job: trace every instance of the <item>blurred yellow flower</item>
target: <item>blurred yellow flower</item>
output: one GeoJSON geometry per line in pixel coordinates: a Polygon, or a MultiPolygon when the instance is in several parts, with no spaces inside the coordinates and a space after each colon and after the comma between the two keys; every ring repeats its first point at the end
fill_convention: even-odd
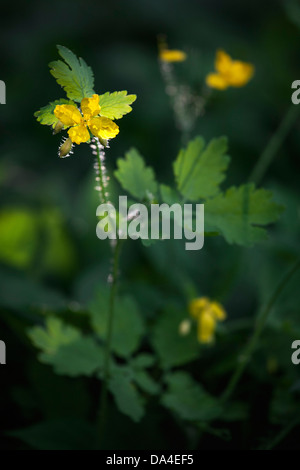
{"type": "Polygon", "coordinates": [[[189,312],[192,317],[198,322],[197,335],[199,343],[211,343],[214,341],[214,337],[217,321],[223,321],[226,317],[226,313],[221,304],[215,301],[212,301],[206,297],[200,297],[192,300],[189,305],[189,312]]]}
{"type": "Polygon", "coordinates": [[[105,117],[101,117],[101,108],[99,104],[99,95],[95,94],[90,98],[84,98],[81,102],[81,108],[82,114],[75,105],[69,105],[65,104],[56,106],[54,110],[54,114],[65,127],[71,127],[68,131],[69,137],[71,141],[77,144],[87,142],[90,138],[89,130],[94,136],[107,140],[115,137],[119,132],[119,127],[110,119],[105,117]]]}
{"type": "Polygon", "coordinates": [[[171,50],[163,48],[160,49],[159,56],[160,60],[164,61],[165,62],[180,62],[185,61],[187,57],[186,53],[180,50],[171,50]]]}
{"type": "Polygon", "coordinates": [[[217,73],[211,73],[207,75],[206,79],[206,83],[209,87],[218,89],[223,90],[230,86],[235,87],[241,87],[247,84],[252,77],[254,73],[254,66],[251,64],[239,61],[233,60],[226,52],[222,50],[218,50],[216,56],[215,64],[215,68],[217,73]]]}

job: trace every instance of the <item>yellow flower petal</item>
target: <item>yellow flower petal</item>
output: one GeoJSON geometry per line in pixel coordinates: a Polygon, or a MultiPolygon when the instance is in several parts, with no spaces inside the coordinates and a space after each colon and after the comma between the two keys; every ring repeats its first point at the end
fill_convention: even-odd
{"type": "Polygon", "coordinates": [[[214,334],[216,325],[216,321],[213,317],[208,311],[204,311],[200,316],[198,322],[197,336],[200,343],[209,343],[213,342],[214,338],[214,334]]]}
{"type": "Polygon", "coordinates": [[[180,50],[173,50],[163,49],[159,52],[159,56],[160,60],[167,62],[180,62],[185,61],[187,57],[186,53],[180,50]]]}
{"type": "Polygon", "coordinates": [[[230,71],[227,77],[227,81],[229,85],[237,87],[241,87],[247,84],[248,82],[252,77],[254,73],[254,67],[250,64],[238,61],[233,61],[230,71]]]}
{"type": "Polygon", "coordinates": [[[216,55],[215,66],[217,73],[212,73],[206,76],[206,82],[209,87],[218,89],[223,90],[229,86],[238,87],[245,86],[252,77],[254,73],[254,66],[251,64],[239,61],[234,61],[227,53],[222,50],[218,50],[216,55]]]}
{"type": "Polygon", "coordinates": [[[197,298],[192,300],[189,304],[189,312],[192,317],[196,319],[198,319],[199,316],[203,310],[208,308],[209,306],[209,299],[206,297],[200,297],[202,298],[197,298]]]}
{"type": "Polygon", "coordinates": [[[71,128],[68,131],[69,136],[72,141],[73,142],[77,144],[81,143],[86,142],[90,139],[90,135],[86,126],[87,125],[82,124],[71,128]]]}
{"type": "Polygon", "coordinates": [[[54,110],[54,114],[64,125],[68,127],[80,124],[82,121],[82,117],[80,112],[76,107],[72,105],[68,105],[64,104],[65,105],[57,105],[54,110]]]}
{"type": "Polygon", "coordinates": [[[99,95],[95,94],[90,98],[84,98],[81,102],[81,109],[84,116],[85,120],[89,120],[90,118],[95,116],[99,114],[101,109],[100,105],[99,104],[99,95]]]}
{"type": "Polygon", "coordinates": [[[88,123],[88,125],[92,133],[97,137],[99,137],[106,140],[109,139],[113,138],[119,133],[119,129],[118,125],[114,123],[111,119],[104,117],[96,117],[91,119],[88,123]]]}
{"type": "Polygon", "coordinates": [[[226,89],[229,85],[226,79],[222,75],[214,73],[207,75],[206,79],[206,83],[209,87],[217,89],[222,90],[226,89]]]}
{"type": "Polygon", "coordinates": [[[224,309],[220,303],[215,301],[214,301],[210,303],[210,307],[209,309],[214,318],[220,321],[224,320],[226,317],[226,313],[224,309]]]}
{"type": "Polygon", "coordinates": [[[222,50],[218,50],[216,54],[215,67],[216,71],[220,74],[222,75],[226,75],[230,70],[232,64],[232,60],[230,56],[224,51],[222,50]]]}

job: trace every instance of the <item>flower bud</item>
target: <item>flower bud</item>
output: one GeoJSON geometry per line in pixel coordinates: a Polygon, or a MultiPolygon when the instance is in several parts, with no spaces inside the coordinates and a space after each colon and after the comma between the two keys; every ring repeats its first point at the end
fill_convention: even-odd
{"type": "Polygon", "coordinates": [[[72,140],[69,138],[67,138],[61,145],[59,149],[59,156],[60,158],[64,158],[68,156],[72,148],[72,140]]]}
{"type": "Polygon", "coordinates": [[[108,143],[108,139],[104,139],[100,137],[98,137],[101,144],[102,144],[104,148],[108,148],[109,147],[108,143]]]}
{"type": "Polygon", "coordinates": [[[57,121],[57,122],[53,130],[53,135],[57,134],[57,133],[61,132],[62,128],[63,130],[64,125],[61,121],[57,121]]]}
{"type": "Polygon", "coordinates": [[[182,321],[179,326],[179,333],[181,336],[185,336],[189,334],[191,329],[191,324],[190,320],[186,319],[182,321]]]}

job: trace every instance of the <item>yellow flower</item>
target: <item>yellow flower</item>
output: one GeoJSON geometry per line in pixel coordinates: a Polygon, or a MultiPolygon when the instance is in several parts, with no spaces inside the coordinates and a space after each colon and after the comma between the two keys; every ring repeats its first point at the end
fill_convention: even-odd
{"type": "Polygon", "coordinates": [[[199,343],[211,343],[214,341],[214,337],[217,321],[223,321],[226,317],[226,313],[221,304],[215,301],[212,301],[206,297],[200,297],[192,300],[189,305],[189,312],[192,317],[198,322],[197,335],[199,343]]]}
{"type": "Polygon", "coordinates": [[[160,60],[164,61],[165,62],[180,62],[185,61],[187,57],[186,53],[180,50],[171,50],[163,48],[160,49],[159,56],[160,60]]]}
{"type": "Polygon", "coordinates": [[[215,66],[217,73],[211,73],[207,75],[206,79],[206,83],[209,87],[218,89],[223,90],[230,86],[235,87],[241,87],[247,84],[252,77],[254,73],[254,65],[240,61],[232,60],[230,56],[222,50],[218,50],[216,55],[215,66]]]}
{"type": "Polygon", "coordinates": [[[90,132],[95,136],[106,140],[113,138],[119,133],[119,127],[110,119],[105,117],[101,117],[101,108],[99,104],[99,96],[95,94],[90,98],[84,98],[81,102],[81,113],[76,106],[64,104],[62,105],[57,105],[54,110],[54,114],[65,127],[71,127],[68,131],[69,137],[71,141],[77,144],[87,142],[90,138],[90,132]]]}

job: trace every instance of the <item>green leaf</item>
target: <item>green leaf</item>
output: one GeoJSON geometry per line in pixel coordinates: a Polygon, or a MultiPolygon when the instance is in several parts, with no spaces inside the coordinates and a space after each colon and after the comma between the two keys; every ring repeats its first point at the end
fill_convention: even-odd
{"type": "Polygon", "coordinates": [[[94,79],[92,70],[85,62],[82,58],[77,58],[75,54],[64,46],[57,45],[58,51],[65,62],[60,60],[49,63],[50,72],[55,78],[58,84],[61,85],[70,99],[79,102],[85,97],[90,97],[93,95],[94,79]]]}
{"type": "Polygon", "coordinates": [[[161,362],[162,368],[168,368],[185,364],[193,360],[199,356],[200,349],[197,341],[196,332],[192,330],[188,335],[184,336],[179,334],[179,324],[186,318],[182,312],[173,308],[170,308],[161,313],[155,326],[152,337],[152,344],[161,362]]]}
{"type": "Polygon", "coordinates": [[[132,379],[132,375],[130,371],[127,367],[115,367],[112,372],[112,376],[109,382],[109,389],[113,395],[117,406],[120,411],[131,418],[135,422],[139,422],[144,415],[144,407],[142,399],[135,386],[132,379]]]}
{"type": "Polygon", "coordinates": [[[180,196],[177,191],[173,189],[166,185],[162,184],[159,186],[161,197],[163,202],[167,204],[172,205],[175,203],[179,203],[180,205],[182,202],[182,200],[180,196]]]}
{"type": "Polygon", "coordinates": [[[153,380],[151,376],[145,369],[152,366],[155,362],[155,356],[148,354],[141,354],[134,358],[130,361],[130,365],[133,371],[133,377],[136,384],[144,391],[151,394],[157,394],[160,388],[157,383],[153,380]]]}
{"type": "Polygon", "coordinates": [[[216,230],[222,233],[229,244],[236,243],[240,245],[251,246],[256,242],[267,239],[267,231],[262,226],[266,225],[277,220],[283,209],[281,206],[272,201],[272,192],[262,189],[255,189],[254,184],[246,184],[237,188],[233,187],[229,189],[224,193],[218,195],[214,198],[208,200],[205,204],[205,230],[216,230]]]}
{"type": "Polygon", "coordinates": [[[89,450],[97,448],[96,439],[96,434],[95,430],[90,424],[83,420],[64,418],[65,419],[46,421],[25,428],[5,433],[9,436],[21,439],[22,441],[36,449],[43,450],[89,450]]]}
{"type": "Polygon", "coordinates": [[[118,91],[111,93],[107,92],[104,94],[99,96],[99,103],[101,107],[101,116],[103,116],[112,119],[120,119],[124,115],[132,111],[131,105],[136,99],[136,95],[127,95],[127,91],[118,91]]]}
{"type": "Polygon", "coordinates": [[[161,401],[164,406],[173,412],[179,415],[183,420],[194,421],[209,421],[219,416],[222,410],[221,404],[213,397],[206,392],[201,385],[195,382],[190,375],[184,372],[175,372],[167,376],[166,381],[168,385],[168,390],[163,396],[161,401]]]}
{"type": "Polygon", "coordinates": [[[57,351],[60,346],[68,344],[73,342],[79,338],[80,333],[77,329],[72,326],[66,325],[59,319],[53,316],[49,316],[46,320],[46,329],[38,326],[29,329],[28,334],[29,337],[35,346],[40,349],[44,352],[49,355],[53,354],[57,351]]]}
{"type": "Polygon", "coordinates": [[[71,105],[76,106],[74,102],[70,100],[63,99],[59,99],[52,102],[43,107],[38,111],[34,113],[34,115],[37,119],[38,122],[43,125],[49,125],[53,127],[53,129],[59,120],[58,119],[54,114],[54,110],[57,105],[67,104],[71,105]]]}
{"type": "Polygon", "coordinates": [[[247,404],[243,402],[237,401],[231,403],[227,403],[219,418],[219,419],[230,422],[239,421],[244,421],[244,422],[248,419],[249,415],[249,408],[247,404]]]}
{"type": "Polygon", "coordinates": [[[224,155],[227,150],[227,140],[224,136],[217,139],[213,139],[205,148],[205,140],[201,137],[196,137],[194,140],[190,141],[186,149],[181,150],[174,164],[174,172],[177,184],[179,190],[186,200],[196,201],[201,198],[206,198],[215,195],[219,190],[219,186],[225,177],[224,172],[227,168],[229,163],[229,157],[224,155]]]}
{"type": "Polygon", "coordinates": [[[151,354],[141,353],[143,354],[140,354],[131,360],[131,364],[134,368],[139,369],[147,368],[152,366],[155,362],[155,356],[154,356],[151,354]]]}
{"type": "MultiPolygon", "coordinates": [[[[115,305],[113,327],[112,350],[118,355],[126,358],[130,356],[136,351],[140,344],[144,330],[144,327],[141,315],[135,302],[131,297],[124,297],[122,298],[116,298],[115,305]]],[[[107,331],[109,311],[109,294],[108,289],[104,288],[99,291],[97,299],[90,306],[90,310],[92,325],[99,337],[105,341],[107,336],[107,331]]]]}
{"type": "Polygon", "coordinates": [[[36,280],[30,279],[27,272],[22,274],[15,271],[7,270],[0,266],[0,290],[1,306],[16,311],[23,313],[28,309],[41,309],[44,311],[60,311],[67,308],[68,302],[61,293],[56,291],[52,288],[44,286],[36,280]]]}
{"type": "Polygon", "coordinates": [[[24,209],[14,208],[16,209],[3,209],[0,214],[0,261],[4,262],[13,266],[20,268],[25,268],[29,266],[33,259],[38,241],[38,220],[34,213],[24,209]]]}
{"type": "Polygon", "coordinates": [[[115,171],[115,176],[123,188],[127,191],[134,197],[140,200],[152,200],[157,191],[157,184],[155,180],[155,176],[152,167],[146,167],[143,158],[136,149],[132,148],[125,155],[125,159],[118,159],[117,162],[118,170],[115,171]]]}
{"type": "Polygon", "coordinates": [[[53,354],[43,354],[38,358],[44,363],[53,366],[55,372],[60,375],[66,375],[72,377],[76,377],[81,375],[86,376],[90,376],[103,367],[103,356],[104,356],[102,347],[95,342],[92,338],[84,337],[80,337],[73,342],[62,346],[53,354]]]}
{"type": "Polygon", "coordinates": [[[44,244],[42,255],[40,259],[40,263],[43,269],[44,269],[57,277],[60,276],[70,275],[76,267],[77,253],[75,247],[67,229],[65,220],[61,213],[54,209],[49,209],[44,211],[40,211],[40,215],[39,219],[40,229],[39,235],[42,239],[44,244]]]}
{"type": "Polygon", "coordinates": [[[144,391],[148,393],[153,395],[158,393],[160,389],[159,385],[156,383],[148,372],[144,370],[139,370],[141,371],[135,371],[134,378],[135,383],[144,391]]]}

